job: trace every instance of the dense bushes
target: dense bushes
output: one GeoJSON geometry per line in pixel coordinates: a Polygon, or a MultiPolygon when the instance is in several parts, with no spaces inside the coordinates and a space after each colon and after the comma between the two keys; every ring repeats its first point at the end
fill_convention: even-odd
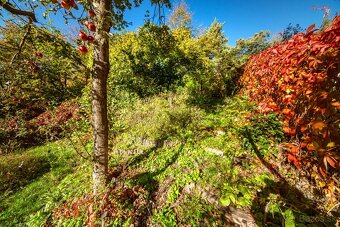
{"type": "Polygon", "coordinates": [[[339,169],[340,158],[338,152],[340,148],[340,128],[338,122],[340,117],[339,113],[340,103],[340,82],[339,77],[340,63],[340,16],[336,16],[331,25],[322,32],[317,33],[313,26],[309,27],[305,33],[300,33],[279,45],[274,46],[252,57],[247,64],[245,71],[241,81],[251,100],[258,102],[259,111],[264,113],[275,112],[282,115],[283,130],[287,137],[291,139],[291,143],[287,144],[288,160],[294,163],[296,167],[318,165],[320,174],[325,177],[328,170],[339,169]]]}
{"type": "Polygon", "coordinates": [[[174,39],[168,27],[166,26],[160,26],[160,27],[150,23],[147,23],[135,33],[131,32],[120,35],[117,35],[113,38],[111,48],[111,76],[109,80],[109,86],[113,84],[118,85],[122,85],[130,91],[137,93],[139,96],[143,97],[157,93],[161,91],[169,89],[173,83],[178,80],[180,76],[177,70],[178,58],[179,58],[174,41],[174,39]]]}
{"type": "Polygon", "coordinates": [[[86,68],[74,47],[57,31],[52,32],[46,28],[33,25],[22,25],[7,21],[3,26],[0,26],[0,76],[0,153],[7,153],[20,148],[33,146],[50,139],[61,138],[61,125],[74,113],[75,103],[67,103],[59,106],[61,103],[81,95],[81,91],[87,81],[86,68]],[[44,113],[59,105],[55,113],[50,112],[44,113]],[[55,117],[51,115],[58,115],[55,117]]]}
{"type": "MultiPolygon", "coordinates": [[[[86,82],[84,65],[76,50],[70,43],[66,41],[58,31],[51,32],[46,28],[29,25],[22,26],[8,22],[4,27],[0,26],[0,52],[2,53],[0,57],[0,71],[1,75],[0,82],[1,87],[0,91],[1,97],[1,101],[6,103],[12,98],[16,98],[22,100],[30,100],[44,104],[48,103],[53,105],[58,104],[65,100],[79,96],[82,88],[86,82]],[[23,37],[26,37],[24,45],[19,49],[23,37]]],[[[2,111],[6,111],[6,105],[0,108],[0,116],[2,111]]]]}
{"type": "Polygon", "coordinates": [[[17,111],[17,115],[9,119],[0,119],[0,139],[2,142],[0,146],[0,154],[7,153],[11,153],[11,152],[21,148],[26,148],[40,144],[47,141],[52,141],[63,137],[63,131],[66,124],[69,120],[79,118],[79,106],[75,100],[71,100],[58,106],[52,110],[46,110],[34,104],[31,108],[21,111],[17,111]]]}
{"type": "Polygon", "coordinates": [[[214,21],[210,27],[199,36],[195,37],[191,29],[186,27],[170,29],[167,25],[157,26],[151,23],[147,23],[143,26],[135,33],[132,32],[114,35],[111,44],[111,72],[109,80],[109,92],[117,86],[141,97],[145,97],[170,90],[175,90],[179,87],[184,87],[192,94],[192,98],[196,100],[216,98],[221,98],[235,91],[235,83],[232,82],[237,76],[241,75],[244,58],[241,62],[234,49],[227,45],[227,40],[222,30],[223,24],[214,21]]]}

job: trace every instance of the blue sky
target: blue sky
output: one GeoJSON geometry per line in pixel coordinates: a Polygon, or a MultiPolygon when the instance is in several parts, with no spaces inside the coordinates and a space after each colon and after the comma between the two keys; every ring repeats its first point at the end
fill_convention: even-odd
{"type": "MultiPolygon", "coordinates": [[[[262,30],[268,30],[273,34],[280,32],[290,23],[294,24],[300,24],[301,28],[305,28],[314,23],[318,25],[322,22],[324,11],[312,10],[312,6],[322,6],[327,5],[332,11],[332,17],[336,12],[340,13],[340,0],[286,0],[282,1],[268,0],[258,0],[254,1],[248,0],[211,0],[207,1],[199,0],[185,0],[193,15],[193,24],[195,28],[207,28],[215,18],[220,22],[224,22],[224,31],[229,40],[228,44],[233,46],[236,40],[243,38],[248,38],[252,36],[256,33],[262,30]]],[[[133,24],[126,30],[134,30],[144,22],[146,10],[149,10],[152,16],[153,10],[148,0],[144,0],[144,3],[140,7],[127,11],[125,15],[125,19],[133,24]]],[[[78,29],[76,23],[71,23],[67,26],[61,16],[51,16],[53,23],[56,27],[64,32],[75,35],[75,37],[78,29]]],[[[164,12],[168,15],[171,11],[167,8],[164,12]]],[[[36,13],[42,14],[41,10],[36,13]]]]}
{"type": "MultiPolygon", "coordinates": [[[[314,23],[318,25],[322,23],[323,15],[324,11],[312,10],[312,6],[321,6],[328,5],[332,10],[332,16],[336,12],[340,12],[340,0],[285,0],[281,1],[271,0],[213,0],[206,1],[200,0],[185,0],[193,14],[193,23],[195,27],[207,28],[215,18],[220,22],[224,22],[224,31],[229,40],[229,45],[234,45],[237,39],[250,37],[254,34],[262,30],[268,30],[273,34],[280,32],[290,23],[294,24],[300,24],[301,28],[306,28],[314,23]]],[[[144,13],[150,5],[147,1],[140,8],[134,9],[126,13],[126,19],[133,22],[132,30],[143,23],[144,13]]],[[[170,10],[166,10],[168,14],[170,10]]]]}

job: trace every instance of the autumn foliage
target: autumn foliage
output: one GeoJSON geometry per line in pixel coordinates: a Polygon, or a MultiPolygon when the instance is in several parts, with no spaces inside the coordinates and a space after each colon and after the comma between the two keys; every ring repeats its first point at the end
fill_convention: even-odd
{"type": "MultiPolygon", "coordinates": [[[[0,129],[1,133],[2,133],[0,138],[3,142],[0,147],[0,153],[8,153],[13,151],[6,146],[11,140],[11,138],[15,137],[17,142],[16,146],[23,148],[27,148],[49,140],[55,140],[63,137],[63,132],[66,125],[70,120],[79,120],[79,106],[74,99],[65,102],[56,107],[54,110],[45,111],[43,107],[33,105],[25,109],[21,110],[22,113],[7,120],[3,120],[0,129]]],[[[24,105],[23,103],[29,101],[22,99],[12,99],[12,102],[18,102],[18,105],[24,105]]]]}
{"type": "Polygon", "coordinates": [[[296,34],[291,39],[276,45],[250,58],[246,66],[244,74],[240,81],[251,100],[258,103],[258,110],[263,113],[275,112],[282,116],[283,130],[290,142],[286,144],[287,157],[298,169],[302,166],[317,168],[320,174],[324,177],[330,172],[340,169],[340,158],[339,154],[340,146],[340,76],[339,72],[340,66],[340,16],[336,16],[330,26],[319,33],[313,24],[303,33],[296,34]]]}

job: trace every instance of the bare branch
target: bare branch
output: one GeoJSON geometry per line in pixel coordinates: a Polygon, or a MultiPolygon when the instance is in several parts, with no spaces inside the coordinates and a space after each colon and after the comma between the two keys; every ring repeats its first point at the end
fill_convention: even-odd
{"type": "Polygon", "coordinates": [[[2,7],[9,12],[15,15],[19,15],[27,17],[34,22],[37,22],[37,20],[34,13],[35,12],[22,10],[15,8],[16,7],[11,4],[12,3],[0,1],[0,6],[2,7]]]}
{"type": "MultiPolygon", "coordinates": [[[[31,30],[31,25],[32,27],[31,23],[30,23],[29,22],[26,33],[25,32],[24,36],[19,45],[19,48],[17,53],[13,55],[12,59],[11,60],[10,65],[12,65],[15,59],[18,55],[20,55],[21,52],[27,38],[31,30]]],[[[30,21],[31,22],[31,19],[30,21]]]]}

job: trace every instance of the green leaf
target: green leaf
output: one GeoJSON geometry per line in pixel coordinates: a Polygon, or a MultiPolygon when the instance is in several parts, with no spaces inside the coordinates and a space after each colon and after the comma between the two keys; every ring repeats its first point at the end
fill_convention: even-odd
{"type": "Polygon", "coordinates": [[[229,198],[231,201],[231,202],[235,204],[236,203],[236,199],[234,195],[232,193],[231,195],[230,193],[229,198]]]}
{"type": "Polygon", "coordinates": [[[223,206],[229,206],[231,201],[230,202],[230,198],[222,197],[220,200],[220,204],[223,206]]]}
{"type": "Polygon", "coordinates": [[[285,227],[295,227],[295,218],[293,213],[292,210],[288,209],[289,210],[286,210],[283,214],[285,221],[285,227]]]}

